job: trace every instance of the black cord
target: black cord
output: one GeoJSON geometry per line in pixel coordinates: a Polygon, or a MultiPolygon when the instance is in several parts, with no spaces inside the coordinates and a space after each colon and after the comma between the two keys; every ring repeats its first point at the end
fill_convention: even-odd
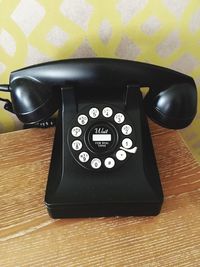
{"type": "Polygon", "coordinates": [[[24,129],[33,128],[47,128],[54,127],[56,124],[56,118],[52,117],[54,118],[49,118],[45,120],[41,121],[37,123],[31,124],[24,124],[24,128],[23,126],[24,129]]]}
{"type": "Polygon", "coordinates": [[[10,112],[13,113],[14,113],[12,104],[10,100],[6,99],[0,98],[0,102],[1,101],[5,102],[4,108],[5,110],[10,112]]]}
{"type": "Polygon", "coordinates": [[[6,102],[10,100],[6,99],[0,98],[0,101],[6,102]]]}
{"type": "Polygon", "coordinates": [[[0,85],[0,91],[5,92],[10,92],[9,85],[5,84],[1,84],[3,85],[0,85]]]}
{"type": "MultiPolygon", "coordinates": [[[[1,98],[0,97],[0,101],[1,101],[5,102],[4,109],[12,113],[14,113],[11,101],[7,99],[1,98]]],[[[9,85],[5,84],[1,84],[0,87],[0,91],[3,92],[10,92],[9,85]]]]}

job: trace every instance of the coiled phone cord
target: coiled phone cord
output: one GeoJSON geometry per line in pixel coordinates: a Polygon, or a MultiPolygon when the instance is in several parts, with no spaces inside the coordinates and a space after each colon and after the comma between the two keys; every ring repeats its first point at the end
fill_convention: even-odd
{"type": "Polygon", "coordinates": [[[47,119],[34,124],[24,124],[24,128],[23,126],[24,129],[33,128],[44,128],[42,129],[53,127],[56,125],[56,119],[57,118],[51,117],[47,119]]]}

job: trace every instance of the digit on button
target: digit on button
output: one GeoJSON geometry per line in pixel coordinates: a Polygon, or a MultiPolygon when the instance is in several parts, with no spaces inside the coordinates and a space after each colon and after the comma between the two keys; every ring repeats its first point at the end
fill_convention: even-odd
{"type": "Polygon", "coordinates": [[[129,125],[127,124],[123,126],[121,130],[124,135],[130,135],[132,132],[132,127],[129,125]]]}
{"type": "Polygon", "coordinates": [[[119,124],[123,123],[125,118],[123,114],[121,113],[117,113],[114,117],[115,122],[119,124]]]}
{"type": "Polygon", "coordinates": [[[102,112],[103,116],[107,118],[111,117],[113,113],[112,109],[109,107],[105,107],[102,112]]]}
{"type": "Polygon", "coordinates": [[[89,154],[86,152],[81,152],[79,156],[79,160],[84,163],[85,161],[86,163],[89,159],[89,154]]]}
{"type": "Polygon", "coordinates": [[[83,115],[79,115],[78,119],[78,123],[81,125],[86,125],[88,121],[88,117],[86,115],[82,114],[83,115]]]}
{"type": "Polygon", "coordinates": [[[115,162],[113,158],[109,157],[105,159],[104,163],[106,168],[113,168],[115,164],[115,162]]]}
{"type": "Polygon", "coordinates": [[[79,137],[82,133],[82,131],[80,127],[73,127],[71,131],[72,135],[75,137],[79,137]]]}
{"type": "Polygon", "coordinates": [[[131,148],[133,143],[131,139],[127,138],[125,138],[122,142],[122,146],[127,149],[131,148]]]}
{"type": "Polygon", "coordinates": [[[126,158],[126,152],[122,150],[118,150],[116,154],[117,159],[121,161],[125,160],[126,158]]]}
{"type": "Polygon", "coordinates": [[[92,159],[91,164],[92,168],[97,169],[99,169],[101,166],[101,160],[97,158],[93,158],[95,159],[92,159]]]}
{"type": "Polygon", "coordinates": [[[97,118],[99,115],[99,110],[96,108],[92,108],[89,110],[89,114],[91,118],[97,118]]]}
{"type": "Polygon", "coordinates": [[[77,151],[81,149],[82,147],[82,142],[78,140],[74,140],[76,141],[73,141],[72,146],[73,149],[77,151]]]}

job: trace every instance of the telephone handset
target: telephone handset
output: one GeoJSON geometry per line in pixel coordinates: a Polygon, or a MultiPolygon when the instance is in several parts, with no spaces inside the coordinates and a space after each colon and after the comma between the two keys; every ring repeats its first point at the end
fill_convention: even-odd
{"type": "Polygon", "coordinates": [[[74,59],[45,63],[18,70],[11,73],[9,89],[14,112],[23,123],[30,124],[35,123],[51,116],[59,108],[56,130],[45,199],[46,205],[50,215],[54,218],[71,217],[84,217],[126,215],[154,215],[159,214],[163,200],[163,194],[148,125],[145,113],[153,120],[162,126],[174,129],[180,129],[189,125],[195,116],[197,107],[197,95],[195,83],[191,77],[169,69],[149,64],[124,60],[100,58],[91,58],[87,59],[74,59]],[[143,100],[140,87],[150,87],[149,91],[143,100]]]}

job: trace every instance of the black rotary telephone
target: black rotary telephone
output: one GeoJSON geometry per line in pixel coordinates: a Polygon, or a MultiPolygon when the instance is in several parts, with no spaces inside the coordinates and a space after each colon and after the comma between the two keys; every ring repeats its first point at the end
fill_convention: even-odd
{"type": "Polygon", "coordinates": [[[54,218],[75,217],[113,216],[118,215],[126,216],[131,215],[154,215],[159,214],[163,200],[163,194],[147,121],[146,114],[155,122],[167,128],[180,129],[190,125],[196,113],[197,103],[197,95],[195,83],[191,77],[169,69],[149,64],[123,60],[99,58],[91,58],[89,59],[75,59],[51,62],[25,68],[11,73],[9,86],[0,86],[1,90],[10,91],[13,111],[21,121],[27,124],[33,124],[50,117],[57,109],[59,111],[46,191],[45,202],[50,215],[54,218]],[[140,91],[141,86],[150,88],[144,100],[140,91]]]}

